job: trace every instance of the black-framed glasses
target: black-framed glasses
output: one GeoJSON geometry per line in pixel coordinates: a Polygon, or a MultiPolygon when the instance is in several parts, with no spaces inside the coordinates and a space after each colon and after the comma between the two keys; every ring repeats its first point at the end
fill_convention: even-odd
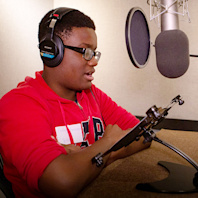
{"type": "Polygon", "coordinates": [[[64,46],[64,47],[70,49],[79,53],[83,54],[83,58],[88,61],[92,59],[93,57],[94,56],[97,61],[98,62],[100,58],[101,54],[99,51],[94,51],[90,48],[82,48],[76,47],[65,45],[64,46]]]}

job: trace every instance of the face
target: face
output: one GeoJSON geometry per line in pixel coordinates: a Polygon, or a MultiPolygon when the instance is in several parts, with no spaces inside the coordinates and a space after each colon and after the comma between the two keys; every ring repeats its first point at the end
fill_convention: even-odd
{"type": "MultiPolygon", "coordinates": [[[[65,48],[63,61],[62,61],[60,65],[56,67],[54,72],[57,77],[56,82],[56,87],[59,91],[59,95],[64,94],[73,94],[77,92],[75,91],[80,91],[91,87],[91,83],[93,80],[93,74],[95,71],[94,67],[97,65],[97,61],[94,57],[89,61],[85,60],[81,54],[77,52],[70,49],[65,48]]],[[[94,30],[90,28],[73,28],[71,34],[67,39],[63,39],[64,46],[65,45],[66,45],[83,48],[91,48],[92,50],[96,50],[97,46],[97,39],[96,34],[94,30]]]]}

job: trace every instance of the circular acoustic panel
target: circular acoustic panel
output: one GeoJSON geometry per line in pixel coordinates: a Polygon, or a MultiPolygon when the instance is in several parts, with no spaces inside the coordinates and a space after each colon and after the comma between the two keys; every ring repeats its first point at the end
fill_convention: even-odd
{"type": "Polygon", "coordinates": [[[134,7],[129,11],[126,22],[125,33],[126,43],[129,56],[131,60],[135,67],[140,68],[144,68],[147,63],[150,53],[150,36],[149,29],[146,17],[145,16],[142,9],[138,7],[134,7]]]}

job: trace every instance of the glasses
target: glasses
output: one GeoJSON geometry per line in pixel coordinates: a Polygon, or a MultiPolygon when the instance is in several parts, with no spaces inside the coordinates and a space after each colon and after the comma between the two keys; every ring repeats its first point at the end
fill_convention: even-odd
{"type": "Polygon", "coordinates": [[[64,47],[70,49],[79,53],[83,54],[83,58],[88,61],[92,59],[93,57],[94,56],[97,61],[98,62],[100,58],[101,54],[100,52],[96,51],[94,51],[90,48],[82,48],[76,47],[65,45],[64,46],[64,47]]]}

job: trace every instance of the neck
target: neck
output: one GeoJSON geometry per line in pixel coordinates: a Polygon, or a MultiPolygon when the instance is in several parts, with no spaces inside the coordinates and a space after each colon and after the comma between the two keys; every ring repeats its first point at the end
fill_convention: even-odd
{"type": "Polygon", "coordinates": [[[46,71],[43,71],[43,72],[42,76],[44,80],[47,84],[56,94],[65,99],[75,101],[76,99],[76,91],[68,89],[64,89],[62,86],[57,83],[56,79],[52,78],[56,75],[52,75],[52,77],[49,72],[48,75],[46,71]]]}

